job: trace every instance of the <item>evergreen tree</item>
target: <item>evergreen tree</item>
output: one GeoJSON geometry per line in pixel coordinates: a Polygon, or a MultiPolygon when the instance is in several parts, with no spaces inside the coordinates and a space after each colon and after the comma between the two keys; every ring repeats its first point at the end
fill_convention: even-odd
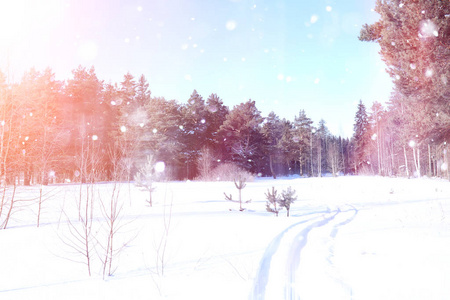
{"type": "Polygon", "coordinates": [[[286,190],[283,190],[280,198],[278,202],[279,202],[280,207],[282,207],[286,208],[287,212],[287,217],[289,217],[291,204],[295,202],[296,199],[297,201],[296,191],[289,186],[286,190]]]}
{"type": "Polygon", "coordinates": [[[277,206],[279,203],[281,199],[280,195],[276,194],[278,193],[274,186],[273,188],[272,186],[272,191],[269,190],[269,188],[265,194],[267,200],[266,203],[266,209],[268,212],[275,213],[275,214],[278,218],[278,214],[279,212],[282,208],[282,206],[277,206]]]}
{"type": "Polygon", "coordinates": [[[98,175],[104,171],[101,156],[105,154],[101,150],[98,144],[93,138],[93,136],[103,136],[105,133],[105,120],[103,112],[102,98],[103,82],[96,76],[94,66],[88,70],[80,65],[77,69],[72,71],[73,78],[69,80],[66,86],[66,94],[68,98],[66,102],[66,106],[64,110],[65,126],[71,133],[70,141],[65,152],[76,159],[71,162],[72,173],[74,169],[81,175],[79,179],[83,182],[87,180],[94,180],[92,171],[95,170],[95,178],[99,179],[98,175]]]}
{"type": "Polygon", "coordinates": [[[206,122],[207,116],[207,111],[205,102],[195,89],[186,103],[182,108],[183,120],[183,143],[185,146],[183,153],[186,166],[186,177],[191,179],[197,176],[198,172],[196,167],[196,163],[200,155],[200,150],[207,144],[207,126],[206,122]]]}
{"type": "Polygon", "coordinates": [[[224,105],[223,101],[215,94],[211,94],[208,98],[206,102],[206,114],[205,118],[206,122],[206,143],[207,147],[215,149],[217,148],[219,142],[218,137],[218,132],[221,126],[225,121],[229,111],[228,107],[224,105]]]}
{"type": "MultiPolygon", "coordinates": [[[[313,123],[311,119],[307,117],[304,110],[300,110],[299,114],[295,118],[294,123],[293,140],[297,149],[296,151],[297,155],[297,161],[299,162],[300,174],[302,176],[307,168],[311,164],[308,164],[308,158],[311,158],[310,151],[312,139],[312,125],[313,123]]],[[[312,171],[310,167],[310,174],[312,171]]]]}
{"type": "Polygon", "coordinates": [[[261,147],[262,141],[262,136],[260,130],[260,124],[264,121],[260,113],[257,109],[254,101],[249,100],[234,107],[232,111],[227,116],[226,120],[220,128],[219,133],[224,146],[225,154],[228,158],[236,163],[241,167],[245,169],[253,172],[257,171],[256,168],[258,162],[261,158],[262,151],[261,147]]]}
{"type": "Polygon", "coordinates": [[[269,114],[264,123],[262,127],[262,133],[264,137],[265,145],[265,155],[269,158],[269,162],[270,172],[273,178],[276,179],[276,173],[274,167],[274,163],[276,163],[279,155],[279,143],[281,140],[283,132],[283,125],[281,121],[277,115],[273,111],[269,113],[269,114]]]}
{"type": "Polygon", "coordinates": [[[380,53],[387,66],[387,70],[393,80],[397,92],[401,93],[408,102],[414,108],[411,113],[415,120],[423,120],[415,124],[416,130],[426,121],[425,127],[426,131],[420,138],[428,137],[443,141],[450,136],[450,107],[448,103],[450,96],[450,85],[448,84],[450,76],[449,60],[450,54],[450,2],[443,0],[421,0],[404,2],[400,0],[379,1],[376,4],[375,11],[380,14],[380,20],[371,25],[365,24],[361,31],[360,40],[377,42],[381,48],[380,53]]]}
{"type": "Polygon", "coordinates": [[[328,128],[326,127],[326,123],[322,118],[319,122],[319,123],[318,127],[315,133],[316,140],[317,154],[317,162],[318,176],[321,177],[324,171],[327,171],[328,167],[327,155],[328,151],[328,142],[330,135],[328,128]]]}
{"type": "Polygon", "coordinates": [[[21,136],[19,138],[22,144],[22,155],[25,160],[25,184],[30,184],[31,175],[35,175],[37,182],[47,184],[50,170],[57,171],[58,163],[55,154],[59,153],[60,143],[64,141],[59,126],[62,121],[60,110],[60,103],[62,83],[56,80],[54,75],[50,69],[40,72],[33,69],[25,73],[18,87],[18,92],[17,96],[23,107],[21,136]]]}
{"type": "Polygon", "coordinates": [[[155,159],[159,161],[164,161],[167,167],[169,173],[172,172],[173,177],[178,178],[186,177],[180,171],[181,166],[186,166],[185,162],[186,154],[183,152],[186,148],[184,141],[185,130],[183,126],[183,115],[181,107],[175,100],[167,100],[161,97],[157,98],[152,98],[150,102],[145,107],[148,119],[143,129],[142,142],[145,146],[143,149],[143,154],[148,155],[154,155],[155,159]]]}
{"type": "Polygon", "coordinates": [[[286,169],[284,174],[291,174],[291,163],[295,162],[295,161],[298,156],[296,152],[297,148],[294,142],[294,126],[289,120],[283,119],[281,121],[281,137],[278,142],[277,146],[280,158],[284,164],[285,162],[286,169]]]}
{"type": "Polygon", "coordinates": [[[360,99],[355,117],[354,129],[354,133],[353,138],[355,149],[354,148],[355,154],[354,152],[355,158],[355,170],[357,173],[361,166],[367,162],[367,149],[370,138],[369,133],[369,125],[368,118],[365,106],[360,99]]]}
{"type": "Polygon", "coordinates": [[[151,92],[149,88],[149,84],[145,76],[141,75],[138,82],[136,86],[135,101],[135,102],[138,107],[142,107],[144,106],[150,101],[151,97],[151,92]]]}

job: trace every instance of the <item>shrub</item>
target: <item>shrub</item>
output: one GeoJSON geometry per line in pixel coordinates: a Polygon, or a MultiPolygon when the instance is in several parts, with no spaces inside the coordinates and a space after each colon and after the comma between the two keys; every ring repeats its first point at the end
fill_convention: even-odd
{"type": "Polygon", "coordinates": [[[254,179],[253,175],[249,172],[243,169],[232,163],[222,163],[212,170],[211,174],[209,179],[205,179],[203,180],[224,181],[234,181],[238,178],[242,179],[246,182],[250,182],[254,179]]]}

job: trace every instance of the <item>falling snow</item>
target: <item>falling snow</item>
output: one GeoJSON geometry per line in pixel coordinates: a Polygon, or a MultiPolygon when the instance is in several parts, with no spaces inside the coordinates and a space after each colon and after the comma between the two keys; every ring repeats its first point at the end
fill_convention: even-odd
{"type": "Polygon", "coordinates": [[[230,31],[232,31],[236,29],[237,25],[236,21],[234,20],[230,20],[226,22],[226,29],[230,31]]]}
{"type": "Polygon", "coordinates": [[[313,24],[317,22],[319,18],[317,15],[312,15],[310,19],[310,23],[313,24]]]}
{"type": "Polygon", "coordinates": [[[419,36],[424,37],[422,38],[437,37],[438,35],[438,29],[434,22],[430,20],[425,20],[421,22],[419,36]]]}

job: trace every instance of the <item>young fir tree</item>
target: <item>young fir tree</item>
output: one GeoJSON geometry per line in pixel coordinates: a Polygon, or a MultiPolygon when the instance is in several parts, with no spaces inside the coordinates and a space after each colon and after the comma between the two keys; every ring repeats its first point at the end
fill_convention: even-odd
{"type": "Polygon", "coordinates": [[[285,190],[283,190],[280,198],[279,201],[278,200],[280,206],[286,208],[287,212],[287,217],[289,217],[290,213],[290,208],[292,203],[296,200],[297,200],[297,196],[295,195],[296,191],[290,187],[289,187],[285,190]]]}
{"type": "Polygon", "coordinates": [[[265,195],[267,200],[266,203],[266,209],[268,212],[275,213],[275,214],[278,218],[278,214],[279,212],[282,208],[282,206],[278,206],[277,208],[277,205],[281,200],[280,196],[276,193],[278,193],[276,189],[273,186],[271,192],[268,188],[267,193],[265,193],[265,195]]]}
{"type": "Polygon", "coordinates": [[[153,203],[152,198],[152,194],[156,188],[152,185],[156,179],[157,173],[155,169],[155,158],[151,155],[147,156],[147,160],[145,164],[140,168],[138,172],[135,176],[135,185],[146,190],[149,194],[149,200],[147,201],[152,208],[153,203]]]}
{"type": "MultiPolygon", "coordinates": [[[[224,193],[226,200],[239,203],[240,209],[238,210],[243,211],[244,209],[242,206],[242,188],[243,190],[246,186],[246,183],[247,179],[244,175],[240,174],[234,179],[234,181],[235,187],[238,189],[239,193],[239,200],[233,200],[232,198],[232,194],[228,195],[225,193],[224,193]]],[[[248,200],[244,203],[250,203],[251,201],[252,200],[248,200]]]]}

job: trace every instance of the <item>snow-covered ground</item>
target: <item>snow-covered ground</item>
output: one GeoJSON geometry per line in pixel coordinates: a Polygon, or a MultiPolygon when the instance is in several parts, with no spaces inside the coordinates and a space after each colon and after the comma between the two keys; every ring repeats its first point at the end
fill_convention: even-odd
{"type": "MultiPolygon", "coordinates": [[[[91,258],[92,277],[89,277],[82,253],[75,251],[74,245],[81,245],[73,231],[81,231],[77,204],[80,199],[80,185],[45,186],[40,228],[36,227],[38,187],[20,187],[16,196],[19,201],[7,229],[0,231],[0,299],[303,299],[450,299],[450,183],[442,180],[369,177],[340,177],[335,178],[308,178],[256,179],[243,190],[243,200],[252,200],[243,212],[238,211],[238,204],[225,201],[223,193],[232,193],[235,200],[238,193],[232,182],[175,182],[159,183],[153,195],[154,207],[147,206],[148,194],[126,183],[117,186],[122,207],[114,241],[120,251],[113,259],[114,274],[103,279],[102,259],[104,255],[107,227],[100,203],[109,211],[109,202],[114,188],[113,184],[97,184],[89,191],[96,203],[92,217],[91,258]],[[283,210],[278,217],[265,211],[265,192],[273,186],[280,192],[290,186],[297,191],[298,199],[291,207],[291,215],[288,219],[283,210]]],[[[86,199],[85,191],[88,186],[83,186],[82,201],[86,199]]]]}

